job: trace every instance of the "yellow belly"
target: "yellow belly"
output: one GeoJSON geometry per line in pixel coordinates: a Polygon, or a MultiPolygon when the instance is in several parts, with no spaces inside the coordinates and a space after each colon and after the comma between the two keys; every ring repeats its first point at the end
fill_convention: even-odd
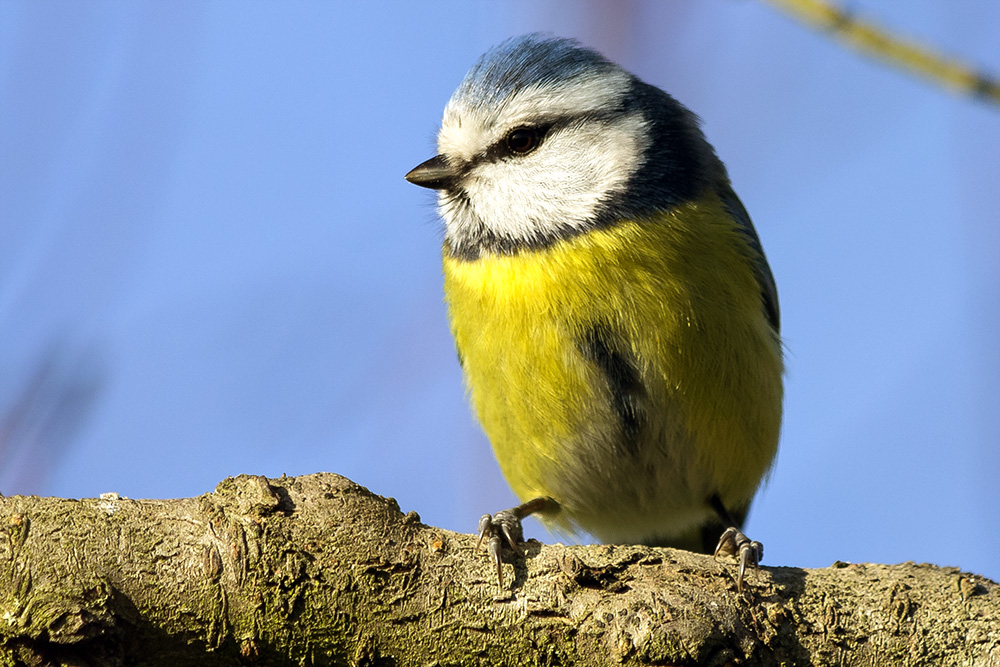
{"type": "Polygon", "coordinates": [[[705,500],[716,493],[729,508],[748,503],[775,456],[781,421],[782,367],[780,343],[765,318],[749,249],[715,196],[681,206],[657,220],[630,222],[576,236],[545,249],[468,261],[444,254],[445,291],[453,333],[464,368],[473,406],[508,482],[522,500],[549,495],[559,502],[563,511],[549,520],[565,530],[583,529],[608,542],[629,542],[676,535],[702,523],[710,513],[705,500]],[[607,378],[581,350],[581,337],[597,325],[613,333],[633,363],[645,390],[646,421],[639,442],[624,448],[607,378]]]}

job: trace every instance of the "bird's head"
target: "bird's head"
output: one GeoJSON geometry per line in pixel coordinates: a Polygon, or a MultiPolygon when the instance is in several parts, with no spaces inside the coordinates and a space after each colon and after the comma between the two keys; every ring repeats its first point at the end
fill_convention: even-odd
{"type": "Polygon", "coordinates": [[[646,84],[596,52],[567,39],[555,39],[533,34],[508,40],[485,54],[471,69],[446,106],[438,138],[438,155],[407,173],[409,182],[439,190],[439,208],[446,225],[446,242],[455,254],[477,256],[484,252],[513,252],[526,248],[538,247],[626,216],[636,217],[686,197],[695,173],[686,168],[696,163],[700,174],[706,145],[693,115],[662,91],[646,84]],[[651,180],[654,188],[643,187],[644,180],[651,180]]]}

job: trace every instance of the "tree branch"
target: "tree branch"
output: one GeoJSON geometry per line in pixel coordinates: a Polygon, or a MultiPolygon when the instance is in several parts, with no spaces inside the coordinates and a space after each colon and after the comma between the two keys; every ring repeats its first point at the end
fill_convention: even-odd
{"type": "Polygon", "coordinates": [[[530,541],[513,566],[514,580],[501,592],[485,555],[474,553],[475,537],[422,525],[414,512],[404,516],[395,503],[334,474],[318,474],[295,478],[236,477],[223,481],[213,494],[178,500],[0,498],[0,665],[402,665],[889,664],[1000,664],[1000,587],[988,579],[928,565],[836,565],[827,569],[769,568],[751,574],[743,595],[736,592],[733,564],[678,550],[624,546],[546,546],[530,541]]]}
{"type": "Polygon", "coordinates": [[[868,21],[858,19],[852,12],[841,9],[826,0],[763,0],[799,20],[830,33],[857,50],[921,77],[937,85],[975,97],[1000,107],[1000,80],[984,72],[977,71],[965,63],[946,56],[913,40],[908,40],[868,21]]]}

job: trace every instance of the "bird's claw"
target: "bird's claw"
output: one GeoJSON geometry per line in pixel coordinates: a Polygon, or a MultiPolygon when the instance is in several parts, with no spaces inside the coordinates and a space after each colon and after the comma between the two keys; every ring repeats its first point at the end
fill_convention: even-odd
{"type": "Polygon", "coordinates": [[[729,527],[723,533],[713,554],[717,558],[720,554],[738,557],[740,564],[737,581],[738,591],[742,592],[744,576],[748,565],[756,569],[763,557],[763,546],[760,542],[751,540],[737,528],[729,527]]]}
{"type": "Polygon", "coordinates": [[[487,540],[487,550],[493,563],[496,567],[499,586],[503,587],[504,583],[502,565],[502,550],[505,542],[518,556],[518,544],[523,542],[523,531],[520,518],[514,510],[505,510],[492,515],[484,513],[479,522],[479,535],[476,546],[477,551],[484,540],[487,540]]]}

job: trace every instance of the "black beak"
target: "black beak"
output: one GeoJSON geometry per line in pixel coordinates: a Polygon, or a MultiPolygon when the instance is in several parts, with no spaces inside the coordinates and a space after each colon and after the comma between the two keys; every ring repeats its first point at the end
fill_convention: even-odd
{"type": "Polygon", "coordinates": [[[432,189],[445,189],[452,185],[459,175],[458,170],[452,166],[450,166],[444,156],[437,155],[414,168],[405,175],[406,180],[416,185],[432,189]]]}

